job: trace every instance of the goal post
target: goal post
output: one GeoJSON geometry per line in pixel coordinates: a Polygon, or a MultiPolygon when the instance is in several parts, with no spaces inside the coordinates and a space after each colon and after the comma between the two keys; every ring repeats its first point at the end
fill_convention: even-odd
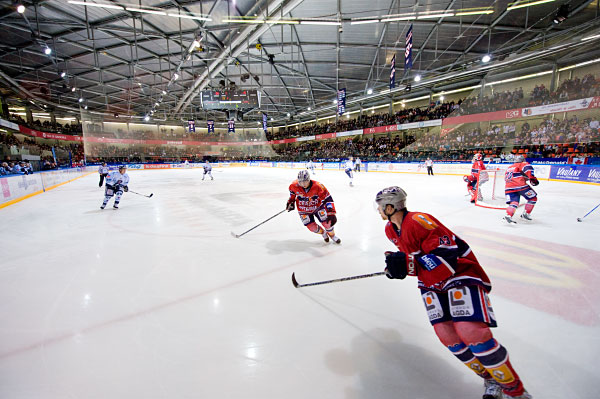
{"type": "Polygon", "coordinates": [[[475,202],[476,207],[477,206],[491,209],[506,210],[505,190],[505,170],[501,169],[487,169],[479,172],[477,176],[477,182],[476,186],[477,194],[475,202]]]}

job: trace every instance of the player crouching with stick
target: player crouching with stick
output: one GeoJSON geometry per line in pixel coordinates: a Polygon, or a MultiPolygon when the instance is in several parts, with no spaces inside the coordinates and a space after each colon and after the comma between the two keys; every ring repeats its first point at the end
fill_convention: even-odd
{"type": "Polygon", "coordinates": [[[115,195],[115,199],[113,207],[114,209],[118,209],[121,197],[124,191],[127,192],[128,190],[129,177],[127,173],[126,174],[127,169],[125,165],[119,167],[118,171],[111,171],[106,179],[105,188],[105,197],[100,209],[104,209],[111,198],[115,195]]]}
{"type": "Polygon", "coordinates": [[[506,398],[531,399],[510,362],[507,351],[493,336],[490,328],[498,326],[487,295],[491,289],[490,280],[468,245],[431,215],[420,212],[409,212],[406,208],[406,192],[399,187],[393,186],[384,189],[377,194],[375,199],[380,216],[387,221],[385,232],[389,240],[398,248],[399,252],[386,252],[386,277],[393,279],[403,279],[408,275],[417,277],[425,307],[434,330],[440,341],[464,364],[484,379],[484,399],[497,399],[506,398]]]}
{"type": "Polygon", "coordinates": [[[289,186],[290,196],[286,205],[288,212],[294,210],[296,205],[301,219],[303,223],[309,230],[322,236],[325,242],[329,242],[330,238],[337,244],[341,244],[341,239],[335,235],[333,226],[337,223],[336,212],[334,202],[330,194],[324,185],[316,181],[311,180],[308,170],[301,170],[298,174],[298,179],[289,186]],[[319,226],[315,220],[315,215],[318,219],[323,227],[319,226]]]}

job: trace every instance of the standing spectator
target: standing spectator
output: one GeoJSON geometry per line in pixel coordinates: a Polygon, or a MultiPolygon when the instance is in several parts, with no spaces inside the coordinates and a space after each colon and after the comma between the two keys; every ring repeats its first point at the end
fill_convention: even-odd
{"type": "Polygon", "coordinates": [[[433,169],[433,161],[428,157],[426,161],[425,160],[425,165],[427,168],[428,175],[434,176],[433,169]]]}

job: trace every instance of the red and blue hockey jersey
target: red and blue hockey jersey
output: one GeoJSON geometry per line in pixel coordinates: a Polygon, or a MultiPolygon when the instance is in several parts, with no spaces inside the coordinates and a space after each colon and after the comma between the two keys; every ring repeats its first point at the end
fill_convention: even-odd
{"type": "Polygon", "coordinates": [[[458,237],[431,215],[420,212],[405,212],[399,232],[391,222],[386,223],[385,231],[388,238],[400,251],[406,253],[408,274],[418,277],[419,287],[423,289],[435,291],[444,291],[458,286],[469,285],[481,285],[488,293],[491,289],[491,282],[467,243],[458,237]]]}
{"type": "Polygon", "coordinates": [[[520,191],[524,189],[528,189],[531,187],[527,184],[527,180],[531,179],[534,175],[534,170],[532,166],[527,162],[519,162],[521,163],[516,163],[507,168],[505,175],[505,194],[507,194],[520,191]]]}

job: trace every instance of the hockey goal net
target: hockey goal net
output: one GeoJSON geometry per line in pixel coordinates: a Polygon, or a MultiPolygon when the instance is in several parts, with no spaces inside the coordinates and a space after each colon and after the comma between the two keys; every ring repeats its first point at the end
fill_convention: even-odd
{"type": "Polygon", "coordinates": [[[476,206],[493,209],[506,209],[505,190],[505,170],[499,169],[487,169],[479,172],[477,180],[477,196],[475,202],[476,206]]]}

